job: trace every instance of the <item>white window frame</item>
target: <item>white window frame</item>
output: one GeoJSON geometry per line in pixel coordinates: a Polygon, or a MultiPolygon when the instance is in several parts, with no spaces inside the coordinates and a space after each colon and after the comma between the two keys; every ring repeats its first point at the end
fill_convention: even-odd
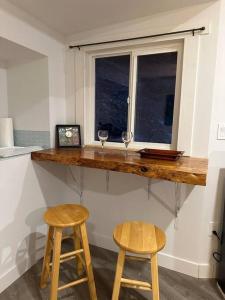
{"type": "Polygon", "coordinates": [[[131,58],[133,66],[131,73],[132,78],[132,82],[131,87],[132,90],[129,96],[131,100],[131,104],[129,108],[130,112],[131,120],[129,121],[128,128],[131,132],[134,132],[135,120],[136,97],[137,77],[137,60],[138,56],[143,55],[159,54],[164,53],[177,52],[177,62],[176,77],[175,92],[174,105],[173,118],[172,135],[172,139],[171,144],[159,143],[155,143],[133,142],[130,144],[132,148],[133,147],[141,148],[146,147],[169,149],[177,149],[178,125],[179,117],[180,95],[181,78],[182,62],[182,51],[183,49],[182,44],[174,44],[172,45],[167,45],[163,47],[151,47],[151,49],[140,50],[136,50],[132,52],[132,56],[131,58]]]}
{"type": "MultiPolygon", "coordinates": [[[[185,125],[187,119],[191,121],[194,113],[194,97],[191,102],[187,103],[183,101],[186,98],[181,91],[181,85],[184,89],[188,88],[194,95],[196,87],[195,83],[190,90],[190,84],[186,85],[182,83],[183,76],[190,75],[190,70],[188,60],[185,64],[185,69],[184,71],[183,56],[185,50],[191,50],[190,46],[195,48],[195,52],[191,52],[195,55],[189,55],[188,58],[193,59],[192,66],[193,82],[194,84],[196,80],[197,63],[199,42],[198,39],[191,42],[190,38],[174,40],[166,41],[161,41],[147,44],[114,48],[103,48],[97,47],[97,49],[85,51],[85,65],[84,88],[85,92],[84,99],[84,145],[99,145],[99,142],[94,140],[94,125],[95,113],[94,109],[95,103],[95,84],[94,80],[95,76],[95,71],[93,67],[95,58],[100,57],[111,56],[134,53],[154,53],[177,51],[178,55],[176,89],[174,111],[174,123],[173,133],[176,131],[176,136],[173,134],[174,139],[171,144],[143,143],[134,142],[128,147],[138,149],[145,147],[154,147],[166,149],[177,148],[184,150],[190,155],[192,143],[192,129],[193,123],[190,124],[188,136],[184,137],[183,133],[187,128],[185,125]],[[189,108],[189,114],[187,118],[183,115],[183,111],[187,108],[187,104],[189,108]],[[180,111],[182,107],[182,115],[184,122],[179,120],[181,114],[180,111]]],[[[117,143],[107,142],[107,146],[112,147],[123,147],[123,143],[117,143]]],[[[135,63],[133,58],[131,60],[131,64],[135,63]]],[[[133,94],[135,89],[133,84],[133,94]]]]}

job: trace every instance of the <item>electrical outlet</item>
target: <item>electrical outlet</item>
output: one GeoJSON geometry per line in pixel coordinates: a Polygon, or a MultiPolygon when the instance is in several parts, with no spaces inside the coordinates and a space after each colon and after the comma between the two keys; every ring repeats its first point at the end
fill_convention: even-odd
{"type": "Polygon", "coordinates": [[[218,229],[219,231],[219,223],[217,222],[210,222],[209,225],[209,229],[208,233],[209,237],[213,237],[213,231],[217,231],[219,235],[218,229]]]}
{"type": "Polygon", "coordinates": [[[220,140],[225,140],[225,123],[220,123],[218,124],[217,139],[220,140]]]}

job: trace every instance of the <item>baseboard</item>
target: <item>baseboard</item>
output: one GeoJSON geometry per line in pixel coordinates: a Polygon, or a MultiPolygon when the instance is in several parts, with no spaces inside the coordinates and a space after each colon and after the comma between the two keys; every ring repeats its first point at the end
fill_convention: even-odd
{"type": "MultiPolygon", "coordinates": [[[[198,264],[194,262],[176,257],[162,252],[159,255],[159,265],[166,268],[197,278],[210,278],[215,277],[213,273],[212,268],[209,264],[198,264]]],[[[42,258],[43,254],[43,248],[42,251],[36,252],[32,254],[28,257],[22,259],[8,271],[0,277],[0,293],[2,292],[16,280],[20,277],[34,264],[40,259],[42,258]]],[[[94,245],[117,252],[118,248],[114,242],[113,242],[112,238],[107,236],[96,233],[90,232],[89,237],[89,242],[94,245]]]]}
{"type": "Polygon", "coordinates": [[[42,258],[43,254],[43,248],[42,251],[37,252],[33,253],[28,257],[26,257],[17,262],[17,264],[15,265],[0,277],[0,293],[1,293],[15,281],[20,277],[40,259],[42,258]]]}
{"type": "Polygon", "coordinates": [[[159,265],[168,269],[188,275],[197,278],[215,278],[214,273],[212,267],[208,264],[199,264],[195,262],[177,257],[161,252],[160,252],[158,256],[159,258],[159,265]]]}
{"type": "MultiPolygon", "coordinates": [[[[212,266],[209,264],[199,264],[195,262],[187,260],[167,254],[166,253],[160,252],[158,256],[159,265],[168,269],[176,271],[196,278],[215,278],[212,266]]],[[[113,241],[112,238],[107,236],[101,235],[95,232],[94,234],[93,232],[89,234],[89,239],[91,244],[104,248],[114,251],[118,251],[118,248],[113,241]]]]}

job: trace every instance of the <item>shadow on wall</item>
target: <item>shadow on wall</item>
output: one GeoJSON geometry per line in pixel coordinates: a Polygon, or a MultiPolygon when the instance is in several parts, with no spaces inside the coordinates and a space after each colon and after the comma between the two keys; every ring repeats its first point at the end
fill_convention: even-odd
{"type": "Polygon", "coordinates": [[[67,167],[54,164],[55,168],[52,168],[53,163],[39,162],[35,164],[35,170],[42,193],[45,199],[47,199],[54,204],[62,202],[76,202],[86,205],[90,212],[90,218],[88,225],[90,233],[94,232],[96,227],[96,223],[100,223],[109,222],[110,215],[114,214],[110,220],[113,226],[120,221],[124,221],[124,218],[133,219],[149,220],[149,212],[151,212],[153,222],[161,227],[165,230],[168,226],[177,216],[185,201],[193,190],[194,186],[153,179],[149,179],[134,175],[115,172],[109,172],[100,170],[81,167],[69,166],[67,167]],[[53,197],[50,180],[51,176],[55,177],[62,182],[65,188],[60,197],[60,191],[57,195],[57,199],[53,197]],[[104,212],[105,208],[98,203],[102,198],[106,205],[109,204],[107,213],[104,212]],[[48,180],[42,175],[43,171],[51,174],[48,180]],[[116,216],[122,216],[118,222],[116,216]],[[159,215],[162,215],[162,219],[158,220],[159,215]],[[59,171],[63,167],[63,174],[59,171]]]}
{"type": "Polygon", "coordinates": [[[185,201],[193,190],[194,186],[183,184],[178,184],[166,181],[146,178],[130,174],[104,171],[96,169],[90,169],[81,167],[72,167],[68,176],[68,180],[70,184],[76,180],[76,185],[81,193],[81,201],[90,211],[90,219],[88,223],[88,227],[91,234],[96,230],[96,223],[103,228],[107,226],[111,227],[111,232],[115,225],[126,220],[139,219],[149,222],[151,215],[151,222],[153,222],[165,230],[168,226],[177,216],[185,201]]]}
{"type": "Polygon", "coordinates": [[[81,200],[87,206],[90,211],[90,216],[89,229],[91,235],[96,229],[96,224],[106,224],[110,223],[113,226],[120,221],[124,221],[124,218],[131,219],[139,218],[142,220],[148,220],[151,212],[152,221],[164,229],[166,229],[168,225],[175,217],[177,209],[181,208],[194,187],[184,185],[180,186],[170,182],[157,180],[151,180],[149,181],[145,178],[133,175],[114,172],[109,172],[108,192],[106,188],[107,182],[106,177],[106,172],[94,169],[78,168],[69,169],[62,165],[44,162],[34,163],[28,159],[27,167],[22,170],[15,170],[15,178],[20,176],[24,172],[18,187],[19,192],[15,191],[10,197],[14,200],[10,218],[11,222],[4,226],[0,232],[1,242],[1,273],[4,277],[12,268],[16,267],[19,274],[21,275],[43,255],[43,248],[45,241],[45,236],[47,227],[43,221],[43,214],[47,207],[61,203],[72,202],[77,203],[81,200]],[[102,209],[98,202],[103,199],[106,206],[102,209]],[[158,220],[159,212],[159,210],[163,219],[158,220]]]}
{"type": "Polygon", "coordinates": [[[63,202],[67,200],[71,202],[75,198],[66,182],[66,170],[64,166],[54,164],[45,164],[43,168],[42,165],[31,162],[29,156],[23,156],[15,158],[14,163],[10,160],[1,163],[6,164],[4,168],[0,169],[5,171],[6,165],[10,169],[9,173],[3,175],[5,176],[2,187],[0,186],[1,193],[5,194],[5,212],[0,223],[0,255],[1,267],[0,276],[2,284],[0,290],[4,289],[4,285],[7,286],[7,282],[17,278],[17,274],[21,275],[32,265],[44,255],[44,248],[47,226],[44,224],[43,215],[46,210],[46,208],[63,202]],[[13,188],[9,189],[13,181],[14,183],[13,188]]]}

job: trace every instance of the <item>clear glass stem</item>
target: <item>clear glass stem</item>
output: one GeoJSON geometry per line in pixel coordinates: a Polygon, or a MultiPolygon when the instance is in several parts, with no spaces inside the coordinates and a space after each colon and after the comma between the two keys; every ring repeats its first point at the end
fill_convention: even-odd
{"type": "Polygon", "coordinates": [[[103,152],[104,150],[104,143],[106,142],[102,141],[101,140],[102,150],[103,152]]]}
{"type": "Polygon", "coordinates": [[[126,158],[128,155],[128,147],[129,143],[125,143],[125,150],[126,148],[125,153],[126,158]]]}

